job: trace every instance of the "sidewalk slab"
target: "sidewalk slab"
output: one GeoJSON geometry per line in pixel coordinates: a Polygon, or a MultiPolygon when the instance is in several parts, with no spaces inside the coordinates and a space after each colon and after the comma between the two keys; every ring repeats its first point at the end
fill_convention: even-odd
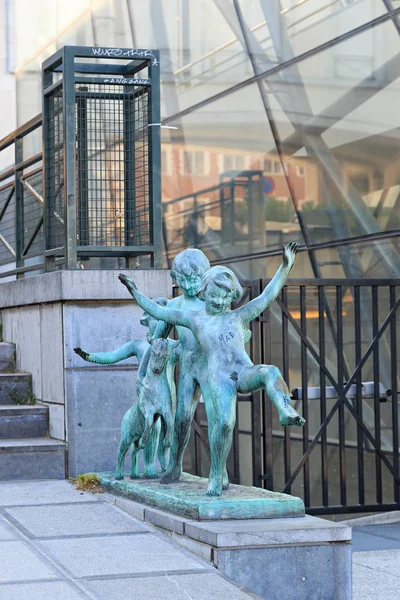
{"type": "Polygon", "coordinates": [[[99,496],[82,492],[75,489],[68,481],[62,480],[38,480],[36,481],[26,481],[0,482],[0,505],[5,507],[12,506],[67,503],[74,502],[98,502],[99,496]]]}
{"type": "MultiPolygon", "coordinates": [[[[8,541],[6,542],[0,542],[0,583],[5,583],[21,581],[47,579],[57,579],[59,575],[46,560],[36,553],[22,541],[8,541]]],[[[0,589],[0,599],[1,597],[1,587],[0,589]]]]}
{"type": "Polygon", "coordinates": [[[3,520],[1,516],[0,517],[0,541],[5,541],[19,539],[17,533],[3,520]]]}
{"type": "Polygon", "coordinates": [[[86,600],[90,597],[77,588],[72,583],[65,581],[55,581],[53,582],[35,582],[5,585],[0,586],[0,598],[7,600],[86,600]]]}
{"type": "Polygon", "coordinates": [[[154,598],[185,600],[190,597],[196,600],[242,600],[259,597],[245,590],[172,541],[104,499],[105,494],[96,495],[78,491],[69,483],[61,481],[0,482],[0,600],[105,600],[119,600],[123,597],[150,600],[154,598]]]}
{"type": "Polygon", "coordinates": [[[394,600],[399,597],[400,581],[400,577],[382,572],[378,569],[374,569],[356,564],[353,565],[353,600],[394,600]]]}
{"type": "Polygon", "coordinates": [[[121,575],[154,572],[178,571],[190,569],[201,570],[205,568],[201,563],[191,558],[167,542],[162,540],[154,534],[148,535],[127,535],[84,538],[75,538],[51,540],[43,540],[38,543],[42,549],[76,577],[89,577],[105,575],[121,575]]]}
{"type": "Polygon", "coordinates": [[[111,506],[105,502],[95,503],[45,506],[7,508],[6,513],[21,524],[31,535],[39,538],[81,535],[126,533],[142,531],[147,533],[146,529],[129,516],[111,506]]]}
{"type": "Polygon", "coordinates": [[[207,571],[203,574],[177,575],[171,574],[158,577],[145,577],[94,581],[90,581],[90,587],[99,592],[108,600],[120,600],[124,598],[131,599],[156,600],[248,600],[250,596],[217,575],[207,571]]]}
{"type": "MultiPolygon", "coordinates": [[[[378,571],[398,577],[400,572],[400,549],[393,550],[386,550],[354,553],[353,560],[353,564],[359,565],[370,568],[371,570],[378,571]]],[[[399,587],[400,585],[400,577],[399,579],[399,587]]]]}

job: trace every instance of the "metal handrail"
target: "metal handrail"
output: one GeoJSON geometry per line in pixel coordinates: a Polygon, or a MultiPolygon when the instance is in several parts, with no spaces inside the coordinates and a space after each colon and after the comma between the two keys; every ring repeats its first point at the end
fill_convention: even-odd
{"type": "Polygon", "coordinates": [[[42,125],[42,114],[40,113],[34,117],[29,121],[16,129],[0,140],[0,151],[1,151],[13,144],[18,139],[23,137],[27,135],[42,125]]]}

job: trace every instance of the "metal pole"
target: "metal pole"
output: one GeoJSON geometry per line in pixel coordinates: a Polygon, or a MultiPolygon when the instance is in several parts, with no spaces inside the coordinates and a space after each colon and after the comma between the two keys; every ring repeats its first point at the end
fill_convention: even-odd
{"type": "MultiPolygon", "coordinates": [[[[15,258],[16,262],[16,268],[23,267],[23,262],[22,253],[24,245],[24,191],[21,179],[23,172],[22,170],[15,170],[15,232],[16,254],[15,258]]],[[[15,164],[17,165],[23,161],[23,139],[18,136],[15,140],[15,164]]],[[[16,278],[23,278],[23,274],[18,272],[16,278]]]]}
{"type": "Polygon", "coordinates": [[[162,268],[162,216],[161,193],[161,133],[159,124],[160,122],[160,75],[159,52],[153,51],[154,57],[150,63],[148,69],[151,82],[149,110],[149,147],[150,152],[149,169],[149,187],[150,193],[149,198],[151,205],[151,227],[152,225],[151,240],[154,248],[151,263],[152,267],[158,268],[162,268]]]}
{"type": "MultiPolygon", "coordinates": [[[[51,196],[49,172],[48,166],[49,156],[49,123],[50,97],[43,93],[42,98],[42,145],[43,151],[42,160],[43,202],[43,245],[44,267],[45,273],[55,269],[55,256],[46,256],[46,252],[50,247],[50,216],[49,205],[51,201],[51,196]]],[[[43,67],[42,74],[42,88],[43,92],[53,83],[53,73],[43,67]]]]}
{"type": "Polygon", "coordinates": [[[65,265],[67,269],[77,269],[77,253],[76,249],[77,243],[76,205],[75,186],[76,177],[75,172],[75,101],[74,78],[74,54],[72,48],[65,47],[63,53],[63,76],[64,134],[64,201],[65,265]]]}

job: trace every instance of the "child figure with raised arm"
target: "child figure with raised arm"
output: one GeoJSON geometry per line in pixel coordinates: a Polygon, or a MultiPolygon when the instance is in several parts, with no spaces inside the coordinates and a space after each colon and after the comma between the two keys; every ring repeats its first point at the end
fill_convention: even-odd
{"type": "Polygon", "coordinates": [[[291,242],[283,248],[283,256],[281,265],[273,278],[261,295],[236,310],[229,311],[230,304],[241,297],[243,291],[235,275],[230,269],[221,266],[213,267],[204,274],[198,295],[205,303],[205,309],[198,311],[188,311],[159,306],[140,292],[130,278],[121,274],[119,278],[142,308],[157,319],[173,324],[189,328],[193,333],[205,358],[207,369],[206,375],[200,383],[207,413],[211,410],[213,417],[212,429],[209,433],[211,454],[211,465],[207,495],[220,496],[222,492],[222,479],[231,445],[236,416],[236,400],[237,392],[246,393],[257,390],[264,389],[278,411],[281,426],[303,425],[305,421],[292,406],[288,389],[278,368],[268,365],[254,365],[245,350],[243,337],[246,325],[260,314],[275,300],[285,283],[294,263],[298,247],[295,242],[291,242]]]}

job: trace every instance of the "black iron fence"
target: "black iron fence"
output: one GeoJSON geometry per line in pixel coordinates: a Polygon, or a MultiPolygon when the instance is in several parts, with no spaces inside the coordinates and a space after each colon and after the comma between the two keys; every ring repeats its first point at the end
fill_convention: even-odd
{"type": "Polygon", "coordinates": [[[134,266],[139,255],[149,257],[149,265],[161,267],[161,210],[159,57],[158,51],[120,48],[99,48],[66,46],[43,63],[43,113],[0,141],[0,153],[14,145],[14,166],[0,174],[0,275],[22,275],[29,271],[47,271],[60,267],[77,268],[80,261],[90,267],[88,261],[96,257],[108,258],[122,257],[128,266],[134,266]],[[32,147],[41,151],[35,154],[32,147]]]}
{"type": "MultiPolygon", "coordinates": [[[[399,438],[399,333],[396,323],[400,302],[400,280],[289,280],[277,302],[252,323],[252,336],[248,350],[254,363],[274,364],[280,368],[292,391],[294,404],[308,421],[303,429],[281,427],[275,410],[263,392],[239,395],[233,447],[229,460],[230,478],[234,481],[302,496],[309,514],[348,513],[400,509],[399,438]]],[[[207,477],[209,466],[209,453],[204,405],[200,404],[196,414],[189,455],[192,471],[207,477]]],[[[267,280],[244,282],[245,294],[241,302],[249,301],[260,293],[267,280]]]]}
{"type": "Polygon", "coordinates": [[[31,154],[29,158],[24,159],[24,145],[28,137],[35,135],[41,128],[41,117],[39,115],[0,141],[0,153],[14,146],[15,165],[0,174],[0,275],[19,275],[25,272],[44,268],[43,223],[42,163],[42,153],[31,154]]]}

